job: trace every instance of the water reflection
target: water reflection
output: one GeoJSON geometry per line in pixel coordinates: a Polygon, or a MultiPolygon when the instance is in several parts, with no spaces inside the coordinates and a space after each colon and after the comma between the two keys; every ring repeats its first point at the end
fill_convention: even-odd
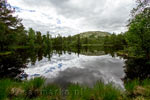
{"type": "MultiPolygon", "coordinates": [[[[0,56],[0,77],[2,78],[6,77],[4,78],[12,78],[16,77],[20,74],[23,74],[24,70],[23,72],[22,68],[26,68],[27,67],[23,62],[22,58],[20,56],[16,55],[10,55],[8,56],[0,56]]],[[[26,76],[25,73],[24,75],[26,76]]]]}
{"type": "Polygon", "coordinates": [[[99,47],[92,48],[88,47],[88,50],[85,46],[85,48],[73,48],[65,49],[65,50],[61,48],[54,48],[54,50],[44,49],[40,48],[42,49],[32,48],[34,49],[19,49],[14,51],[12,55],[4,56],[0,56],[0,75],[1,79],[3,77],[12,77],[10,78],[18,76],[21,73],[23,73],[23,70],[20,69],[27,67],[26,64],[31,63],[31,65],[33,65],[37,62],[39,62],[44,59],[48,59],[48,61],[51,61],[51,57],[58,54],[60,57],[62,54],[66,54],[66,53],[70,55],[71,55],[73,51],[74,53],[79,55],[80,53],[84,53],[86,56],[86,52],[93,52],[93,49],[97,51],[99,50],[99,47]]]}
{"type": "Polygon", "coordinates": [[[6,77],[10,77],[10,78],[27,76],[26,73],[28,74],[28,78],[36,77],[41,76],[48,78],[48,82],[53,82],[58,83],[62,85],[67,85],[67,83],[73,82],[77,82],[81,84],[85,84],[90,86],[96,82],[97,80],[101,80],[107,83],[108,82],[114,82],[114,83],[119,85],[119,86],[123,87],[123,84],[121,78],[123,78],[126,80],[138,78],[140,79],[144,79],[150,77],[150,64],[149,60],[138,58],[137,59],[129,58],[125,60],[121,57],[117,57],[116,52],[115,54],[116,49],[109,47],[105,48],[101,47],[90,47],[84,46],[86,47],[78,48],[67,48],[69,49],[55,48],[54,50],[44,49],[19,49],[15,51],[12,55],[6,56],[0,56],[0,76],[1,78],[6,77]]]}
{"type": "Polygon", "coordinates": [[[109,55],[100,55],[96,56],[94,55],[92,56],[79,54],[81,55],[79,57],[78,54],[74,53],[71,53],[71,55],[68,53],[64,53],[61,55],[57,54],[53,54],[52,58],[51,56],[51,61],[47,61],[49,60],[46,58],[44,58],[40,61],[38,61],[34,64],[36,65],[28,64],[29,68],[25,69],[25,72],[30,76],[27,78],[31,78],[39,76],[43,76],[47,78],[48,78],[48,82],[51,82],[58,83],[63,86],[66,85],[71,82],[76,83],[85,84],[89,86],[92,86],[96,81],[101,80],[105,82],[105,83],[112,82],[116,84],[121,87],[123,87],[123,84],[121,80],[124,76],[123,67],[122,67],[124,64],[124,60],[119,58],[120,57],[113,57],[109,55]]]}

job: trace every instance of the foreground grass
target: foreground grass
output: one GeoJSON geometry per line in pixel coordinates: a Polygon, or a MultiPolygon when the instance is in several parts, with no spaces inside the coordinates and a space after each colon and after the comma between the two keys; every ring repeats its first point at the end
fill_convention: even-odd
{"type": "Polygon", "coordinates": [[[1,79],[0,82],[0,100],[150,100],[150,80],[147,79],[141,82],[140,82],[137,80],[132,81],[125,84],[126,91],[123,91],[115,87],[110,83],[105,85],[104,84],[103,82],[98,82],[92,87],[94,88],[90,88],[86,86],[82,86],[78,84],[71,84],[65,89],[63,89],[57,85],[53,84],[45,85],[45,79],[41,78],[34,78],[36,79],[32,79],[29,81],[16,81],[8,79],[1,79]]]}
{"type": "Polygon", "coordinates": [[[140,81],[137,79],[138,80],[129,81],[129,82],[125,84],[126,91],[126,95],[131,98],[133,99],[136,98],[135,100],[150,100],[150,79],[146,79],[142,81],[140,81]]]}

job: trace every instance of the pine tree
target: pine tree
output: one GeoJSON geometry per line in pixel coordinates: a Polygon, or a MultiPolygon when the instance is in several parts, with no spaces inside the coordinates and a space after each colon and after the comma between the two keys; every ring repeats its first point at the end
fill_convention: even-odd
{"type": "Polygon", "coordinates": [[[24,28],[21,22],[21,21],[22,20],[17,17],[13,16],[14,11],[15,12],[7,2],[3,0],[1,0],[0,3],[0,30],[1,28],[0,33],[0,50],[2,51],[8,48],[8,46],[12,45],[17,44],[18,40],[17,42],[18,39],[17,39],[20,34],[25,34],[24,28]]]}

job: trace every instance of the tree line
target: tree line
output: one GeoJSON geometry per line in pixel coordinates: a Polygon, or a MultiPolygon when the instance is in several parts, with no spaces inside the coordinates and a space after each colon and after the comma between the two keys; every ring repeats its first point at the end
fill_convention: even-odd
{"type": "Polygon", "coordinates": [[[16,12],[12,9],[12,8],[5,5],[6,1],[0,1],[0,47],[0,51],[5,51],[10,50],[13,48],[36,48],[57,49],[55,48],[62,49],[77,48],[81,48],[84,46],[100,46],[116,48],[116,50],[127,50],[130,56],[143,57],[150,59],[150,12],[150,8],[146,6],[149,4],[145,1],[138,0],[138,6],[132,10],[132,17],[129,21],[128,27],[128,31],[127,32],[116,35],[117,34],[112,34],[108,36],[102,36],[96,37],[92,36],[88,37],[81,37],[80,34],[74,36],[62,37],[61,35],[55,36],[57,37],[52,37],[48,31],[46,35],[42,35],[41,31],[36,31],[31,28],[27,30],[26,30],[21,22],[22,20],[12,14],[16,12]]]}
{"type": "Polygon", "coordinates": [[[39,31],[36,31],[31,28],[30,28],[27,30],[25,30],[25,28],[21,22],[23,20],[17,17],[18,16],[13,16],[13,13],[15,13],[15,10],[9,6],[8,8],[6,1],[0,1],[0,38],[0,50],[1,52],[5,51],[9,51],[13,49],[22,48],[44,48],[48,49],[55,48],[63,48],[61,49],[70,48],[79,48],[83,45],[88,44],[98,44],[102,42],[100,42],[103,37],[98,38],[94,38],[92,37],[88,38],[86,37],[81,39],[80,35],[73,36],[63,37],[60,35],[59,35],[55,37],[51,37],[51,36],[48,31],[46,35],[41,35],[43,34],[39,31]]]}

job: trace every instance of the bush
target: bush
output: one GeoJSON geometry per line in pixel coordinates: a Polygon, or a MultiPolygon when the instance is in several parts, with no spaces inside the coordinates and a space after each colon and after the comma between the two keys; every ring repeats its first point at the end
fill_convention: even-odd
{"type": "Polygon", "coordinates": [[[31,98],[39,96],[41,91],[40,90],[43,85],[45,81],[45,79],[40,77],[32,79],[29,81],[25,81],[23,85],[26,95],[27,98],[31,98]]]}

